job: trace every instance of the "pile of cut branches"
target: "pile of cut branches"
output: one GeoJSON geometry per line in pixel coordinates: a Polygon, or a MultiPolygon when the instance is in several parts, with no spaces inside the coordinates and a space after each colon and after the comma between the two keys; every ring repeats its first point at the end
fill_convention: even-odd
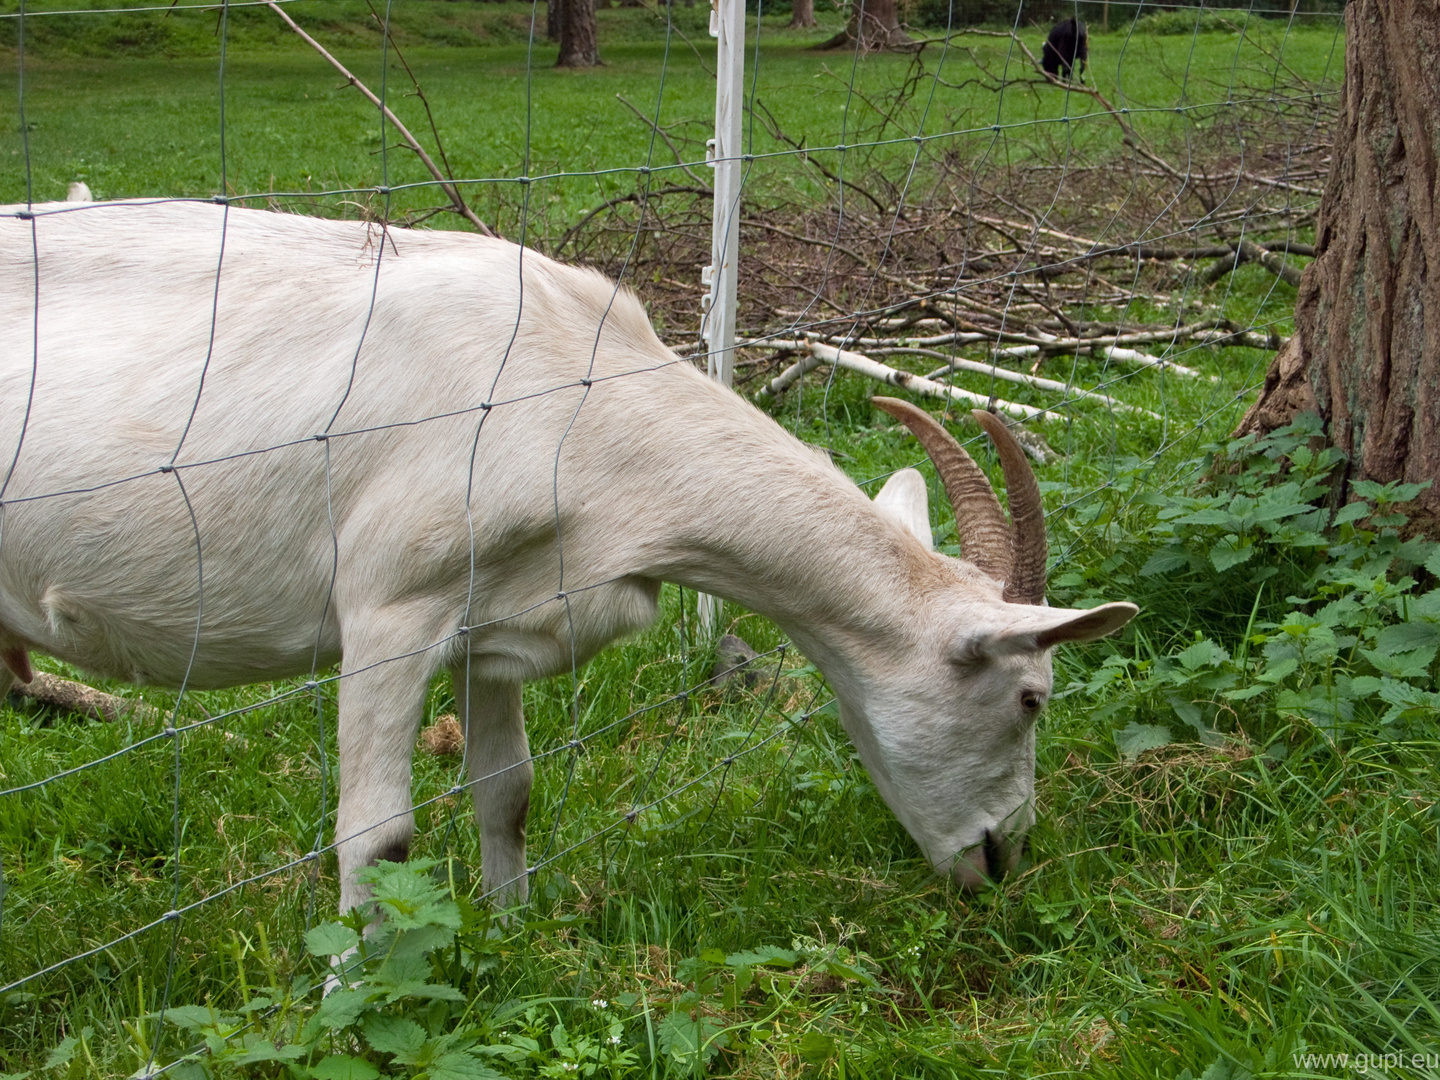
{"type": "MultiPolygon", "coordinates": [[[[942,134],[922,137],[917,93],[922,86],[951,85],[927,67],[935,51],[918,42],[909,68],[888,93],[856,95],[859,122],[847,147],[814,146],[786,129],[760,99],[749,102],[754,116],[780,154],[766,153],[749,167],[740,233],[740,385],[758,381],[763,393],[778,396],[818,365],[839,366],[926,395],[979,403],[1024,417],[1040,417],[1077,398],[1136,413],[1148,412],[1102,391],[1112,367],[1163,369],[1182,377],[1201,378],[1183,355],[1201,347],[1279,350],[1288,317],[1236,314],[1220,284],[1241,266],[1253,265],[1287,287],[1297,286],[1328,161],[1334,88],[1307,83],[1275,57],[1288,82],[1248,96],[1217,83],[1213,106],[1187,107],[1183,133],[1169,147],[1142,131],[1131,109],[1118,109],[1097,89],[1044,74],[1019,36],[1002,34],[1027,59],[1035,75],[1017,80],[1010,66],[996,74],[977,56],[969,82],[1006,94],[1064,95],[1094,106],[1057,124],[967,126],[967,115],[950,116],[942,134]],[[1041,374],[1048,361],[1061,356],[1098,360],[1102,384],[1085,389],[1041,374]],[[1042,406],[1009,401],[996,392],[1000,383],[1058,397],[1042,406]],[[1067,128],[1073,119],[1114,137],[1073,140],[1067,128]],[[984,375],[985,393],[950,386],[955,377],[984,375]],[[895,154],[896,142],[914,143],[914,158],[895,154]]],[[[560,258],[595,265],[637,289],[663,337],[682,352],[696,352],[703,268],[710,260],[712,194],[696,128],[688,121],[668,130],[622,99],[674,157],[676,169],[637,171],[632,188],[611,196],[571,222],[548,221],[526,201],[520,216],[537,246],[560,258]]],[[[453,183],[432,121],[442,171],[403,127],[400,133],[441,183],[452,210],[489,232],[453,183]]],[[[504,220],[506,207],[495,203],[487,220],[504,220]]]]}
{"type": "MultiPolygon", "coordinates": [[[[971,143],[998,137],[974,129],[919,142],[913,162],[882,153],[882,143],[909,129],[910,97],[924,81],[924,50],[890,99],[866,100],[874,120],[844,152],[805,146],[756,101],[754,113],[774,141],[795,154],[758,161],[748,176],[740,246],[740,331],[744,346],[736,382],[779,395],[815,366],[834,364],[928,395],[975,400],[947,384],[958,374],[986,375],[985,403],[1020,416],[1036,416],[1077,397],[1125,407],[1110,395],[1046,377],[1042,370],[1056,356],[1092,358],[1108,368],[1150,367],[1198,378],[1184,354],[1205,347],[1278,350],[1285,342],[1287,302],[1259,320],[1230,301],[1229,274],[1252,265],[1284,300],[1313,251],[1309,239],[1329,158],[1333,89],[1293,80],[1261,97],[1196,111],[1175,146],[1158,145],[1092,87],[1065,85],[1099,106],[1086,122],[1113,125],[1114,137],[1049,152],[1044,129],[1023,146],[1013,132],[1004,153],[971,154],[971,143]],[[997,398],[996,383],[1061,395],[1041,407],[997,398]],[[820,193],[817,201],[796,201],[803,189],[820,193]]],[[[683,352],[696,350],[701,268],[709,261],[710,202],[703,172],[692,168],[684,182],[644,186],[607,201],[548,245],[559,257],[588,262],[635,285],[669,343],[683,352]]],[[[660,132],[679,163],[693,161],[696,150],[679,130],[660,132]]],[[[1030,85],[994,79],[997,94],[1030,85]]],[[[1058,80],[1036,73],[1036,93],[1058,80]]]]}

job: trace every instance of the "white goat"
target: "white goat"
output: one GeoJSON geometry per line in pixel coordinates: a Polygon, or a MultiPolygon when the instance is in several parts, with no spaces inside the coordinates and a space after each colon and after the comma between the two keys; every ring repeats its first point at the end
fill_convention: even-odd
{"type": "Polygon", "coordinates": [[[1051,689],[1050,647],[1111,633],[1138,610],[1122,602],[1080,612],[1043,607],[1045,536],[1034,476],[1001,422],[981,413],[1007,473],[1015,536],[982,472],[930,416],[897,400],[877,399],[921,437],[953,501],[966,559],[933,553],[919,477],[901,472],[872,505],[849,479],[756,409],[681,361],[656,338],[637,300],[599,275],[475,235],[399,231],[192,202],[0,208],[0,446],[17,456],[0,496],[0,658],[24,678],[30,648],[133,682],[213,688],[303,675],[339,662],[340,793],[337,826],[343,911],[366,900],[355,872],[378,858],[403,859],[412,835],[411,756],[427,684],[448,666],[464,721],[486,889],[503,903],[526,897],[525,830],[532,771],[521,711],[521,682],[561,672],[653,620],[662,580],[727,598],[775,620],[830,680],[844,724],[881,794],[935,866],[969,887],[1012,866],[1032,816],[1035,720],[1051,689]]]}

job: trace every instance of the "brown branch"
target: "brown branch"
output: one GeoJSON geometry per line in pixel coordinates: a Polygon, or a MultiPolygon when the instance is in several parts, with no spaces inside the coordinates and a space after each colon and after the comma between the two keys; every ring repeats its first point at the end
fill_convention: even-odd
{"type": "Polygon", "coordinates": [[[744,227],[761,229],[810,245],[844,254],[863,266],[868,264],[871,260],[850,248],[829,240],[808,237],[757,218],[746,218],[741,222],[744,227]]]}
{"type": "Polygon", "coordinates": [[[163,718],[161,711],[140,701],[118,697],[95,689],[87,685],[55,676],[45,672],[36,672],[29,683],[15,683],[12,690],[42,703],[55,706],[91,719],[113,722],[123,719],[156,720],[163,718]]]}
{"type": "Polygon", "coordinates": [[[564,233],[554,249],[556,256],[581,229],[597,216],[607,210],[628,202],[637,202],[642,199],[659,198],[668,194],[686,193],[713,197],[713,190],[707,187],[672,186],[649,192],[632,192],[609,199],[589,211],[564,233]]]}
{"type": "Polygon", "coordinates": [[[1298,287],[1301,279],[1301,268],[1286,261],[1282,254],[1273,253],[1248,240],[1243,240],[1234,245],[1231,250],[1199,278],[1202,285],[1210,286],[1246,262],[1257,263],[1292,286],[1298,287]]]}
{"type": "Polygon", "coordinates": [[[373,0],[366,0],[373,19],[388,39],[395,56],[409,77],[416,94],[424,108],[427,118],[445,174],[453,179],[454,171],[449,162],[428,99],[403,54],[398,44],[389,33],[385,22],[375,8],[373,0]]]}
{"type": "Polygon", "coordinates": [[[674,156],[679,167],[699,185],[706,186],[705,181],[699,176],[686,164],[683,156],[671,140],[667,132],[618,92],[614,97],[633,112],[663,140],[674,156]]]}
{"type": "Polygon", "coordinates": [[[813,166],[826,178],[842,188],[849,188],[869,200],[882,216],[889,212],[885,205],[866,189],[848,180],[844,180],[814,157],[813,152],[808,150],[803,144],[787,135],[780,126],[778,121],[763,102],[756,98],[752,108],[759,113],[763,113],[762,122],[767,128],[772,137],[789,145],[800,153],[801,160],[813,166]]]}
{"type": "Polygon", "coordinates": [[[267,6],[274,10],[293,31],[310,45],[358,90],[380,110],[419,158],[437,181],[458,212],[469,221],[485,236],[496,237],[497,233],[480,219],[467,205],[453,183],[442,172],[419,143],[389,107],[319,43],[296,24],[285,11],[272,0],[266,0],[267,6]]]}

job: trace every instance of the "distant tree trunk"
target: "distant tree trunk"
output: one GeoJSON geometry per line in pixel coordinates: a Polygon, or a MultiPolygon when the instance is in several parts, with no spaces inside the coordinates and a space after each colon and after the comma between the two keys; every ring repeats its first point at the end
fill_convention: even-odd
{"type": "Polygon", "coordinates": [[[806,28],[815,27],[817,23],[814,13],[814,0],[792,0],[792,18],[789,24],[789,28],[806,28]]]}
{"type": "Polygon", "coordinates": [[[599,65],[595,0],[549,0],[559,18],[558,36],[560,49],[557,67],[586,67],[599,65]]]}
{"type": "Polygon", "coordinates": [[[842,32],[814,47],[818,49],[831,49],[856,46],[866,51],[914,49],[914,42],[899,25],[896,0],[852,0],[850,19],[842,32]]]}
{"type": "Polygon", "coordinates": [[[548,40],[555,41],[559,40],[560,14],[560,6],[564,0],[546,0],[546,36],[548,40]]]}
{"type": "Polygon", "coordinates": [[[1440,55],[1440,4],[1435,0],[1355,0],[1346,9],[1346,76],[1332,159],[1316,223],[1316,257],[1302,274],[1295,315],[1296,333],[1272,363],[1259,396],[1236,433],[1267,432],[1288,423],[1299,411],[1314,410],[1321,414],[1329,441],[1347,454],[1350,460],[1334,497],[1345,502],[1352,480],[1435,482],[1412,506],[1412,521],[1431,535],[1440,535],[1440,265],[1440,80],[1436,79],[1435,58],[1440,55]]]}

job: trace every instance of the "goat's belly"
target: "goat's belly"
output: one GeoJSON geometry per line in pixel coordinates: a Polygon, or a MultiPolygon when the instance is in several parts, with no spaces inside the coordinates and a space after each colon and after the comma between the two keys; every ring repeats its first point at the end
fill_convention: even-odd
{"type": "Polygon", "coordinates": [[[294,580],[272,579],[274,585],[241,604],[217,591],[201,594],[192,581],[189,588],[160,585],[149,591],[119,591],[98,595],[83,582],[45,584],[30,604],[10,595],[3,596],[5,635],[92,672],[143,684],[218,688],[307,674],[333,665],[340,656],[339,637],[333,612],[325,618],[326,582],[294,580]]]}
{"type": "Polygon", "coordinates": [[[193,499],[194,524],[169,485],[147,480],[83,500],[44,500],[7,506],[0,541],[0,625],[8,636],[93,672],[140,683],[220,687],[303,674],[334,662],[340,652],[334,611],[326,614],[333,569],[333,543],[328,524],[316,513],[276,514],[275,507],[231,505],[228,516],[214,512],[220,501],[193,499]],[[151,488],[149,499],[141,497],[140,485],[151,488]]]}

